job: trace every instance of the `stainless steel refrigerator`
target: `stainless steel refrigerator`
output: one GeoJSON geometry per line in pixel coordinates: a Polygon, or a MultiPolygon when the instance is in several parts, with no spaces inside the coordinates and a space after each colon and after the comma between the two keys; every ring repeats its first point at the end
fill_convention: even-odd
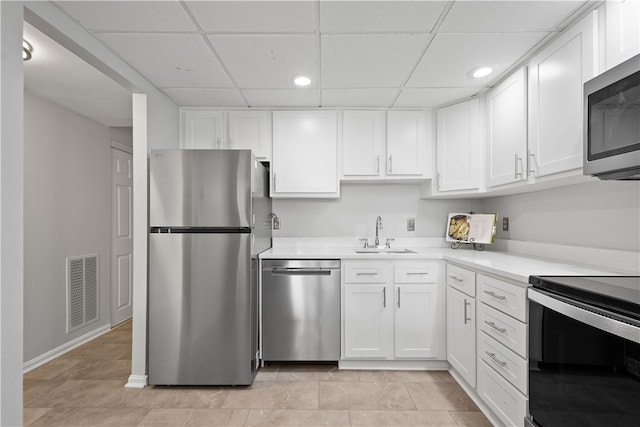
{"type": "Polygon", "coordinates": [[[149,210],[150,219],[149,246],[148,333],[148,370],[150,385],[251,385],[257,369],[258,333],[258,307],[257,298],[258,270],[257,255],[271,246],[271,202],[268,189],[268,170],[247,150],[155,150],[150,153],[149,210]]]}

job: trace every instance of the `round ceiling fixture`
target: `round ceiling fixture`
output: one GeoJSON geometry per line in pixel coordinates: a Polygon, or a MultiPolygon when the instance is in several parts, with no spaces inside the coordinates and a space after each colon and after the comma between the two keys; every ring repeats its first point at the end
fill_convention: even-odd
{"type": "Polygon", "coordinates": [[[480,78],[485,77],[489,75],[494,71],[491,67],[480,67],[474,70],[473,69],[472,76],[475,78],[480,78]]]}
{"type": "Polygon", "coordinates": [[[23,38],[23,60],[26,61],[31,59],[32,57],[33,48],[31,44],[25,40],[23,38]]]}
{"type": "Polygon", "coordinates": [[[303,76],[295,76],[293,79],[294,84],[298,86],[303,87],[307,86],[311,83],[311,79],[309,77],[303,76]]]}

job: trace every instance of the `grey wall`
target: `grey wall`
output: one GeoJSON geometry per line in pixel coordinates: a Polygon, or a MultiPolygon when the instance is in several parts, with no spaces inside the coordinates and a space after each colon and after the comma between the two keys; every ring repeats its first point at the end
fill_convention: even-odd
{"type": "Polygon", "coordinates": [[[109,323],[109,239],[110,209],[109,191],[110,133],[107,127],[25,91],[24,100],[25,121],[24,140],[24,261],[24,361],[29,361],[78,337],[109,323]],[[70,334],[66,334],[66,257],[87,254],[99,254],[99,320],[70,334]]]}
{"type": "Polygon", "coordinates": [[[376,217],[381,216],[383,220],[383,229],[380,234],[385,237],[444,237],[448,212],[481,211],[482,201],[454,200],[420,200],[420,186],[416,184],[343,184],[341,188],[341,195],[339,199],[273,199],[273,210],[282,220],[282,229],[274,232],[274,237],[374,237],[376,217]],[[416,217],[416,229],[413,233],[405,230],[408,217],[416,217]]]}
{"type": "Polygon", "coordinates": [[[588,183],[523,194],[486,199],[484,203],[485,212],[498,212],[501,217],[507,216],[510,220],[510,232],[503,232],[501,226],[501,219],[499,219],[497,238],[559,244],[566,245],[640,252],[640,182],[608,181],[597,181],[588,183]]]}

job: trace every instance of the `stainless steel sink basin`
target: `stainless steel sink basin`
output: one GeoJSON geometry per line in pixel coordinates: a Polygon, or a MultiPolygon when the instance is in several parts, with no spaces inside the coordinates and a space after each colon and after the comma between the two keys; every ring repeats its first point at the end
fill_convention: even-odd
{"type": "Polygon", "coordinates": [[[382,248],[360,248],[355,250],[356,253],[360,253],[364,254],[369,253],[415,253],[417,252],[404,248],[388,248],[384,247],[382,248]]]}

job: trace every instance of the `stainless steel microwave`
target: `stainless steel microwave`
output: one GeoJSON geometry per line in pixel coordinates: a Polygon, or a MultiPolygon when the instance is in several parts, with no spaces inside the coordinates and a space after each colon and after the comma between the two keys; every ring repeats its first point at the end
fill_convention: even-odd
{"type": "Polygon", "coordinates": [[[601,179],[625,179],[640,180],[640,55],[637,55],[586,82],[584,86],[584,174],[596,176],[601,179]]]}

